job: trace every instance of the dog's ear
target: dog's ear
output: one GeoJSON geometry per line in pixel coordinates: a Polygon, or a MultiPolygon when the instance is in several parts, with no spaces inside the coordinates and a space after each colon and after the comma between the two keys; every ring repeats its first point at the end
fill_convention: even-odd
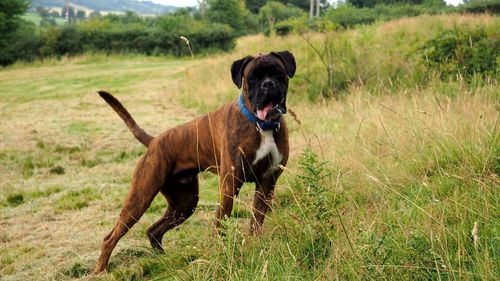
{"type": "Polygon", "coordinates": [[[294,57],[292,53],[288,51],[282,51],[278,52],[271,52],[271,54],[279,58],[283,63],[287,74],[291,79],[294,75],[296,70],[296,62],[294,57]]]}
{"type": "Polygon", "coordinates": [[[242,84],[242,82],[243,72],[246,66],[253,58],[252,56],[248,56],[246,57],[241,59],[233,62],[232,66],[231,67],[231,71],[232,79],[235,85],[239,88],[241,88],[242,84]]]}

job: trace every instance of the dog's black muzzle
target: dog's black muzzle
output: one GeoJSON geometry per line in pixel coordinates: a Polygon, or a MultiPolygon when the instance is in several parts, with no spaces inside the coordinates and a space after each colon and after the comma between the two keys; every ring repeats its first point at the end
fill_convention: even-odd
{"type": "Polygon", "coordinates": [[[259,110],[261,110],[271,103],[273,104],[273,108],[269,111],[266,117],[266,120],[271,121],[275,121],[280,119],[282,115],[287,112],[286,105],[286,95],[279,82],[274,79],[267,78],[260,83],[260,87],[254,90],[253,100],[251,99],[255,114],[259,110]]]}

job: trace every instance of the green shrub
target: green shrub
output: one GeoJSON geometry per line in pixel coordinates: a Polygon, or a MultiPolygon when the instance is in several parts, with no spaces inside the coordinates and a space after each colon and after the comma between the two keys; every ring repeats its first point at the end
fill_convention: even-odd
{"type": "Polygon", "coordinates": [[[18,193],[10,195],[7,198],[7,202],[9,205],[14,207],[19,205],[23,203],[24,202],[24,198],[22,194],[21,193],[18,193]]]}
{"type": "Polygon", "coordinates": [[[35,59],[38,55],[37,51],[41,43],[38,36],[36,36],[36,30],[34,24],[24,21],[20,21],[17,26],[16,31],[9,33],[0,35],[0,37],[5,36],[0,43],[0,65],[7,65],[21,59],[27,60],[31,60],[35,59]],[[6,43],[3,47],[1,43],[6,43]]]}
{"type": "Polygon", "coordinates": [[[255,34],[259,32],[260,31],[259,26],[259,18],[257,14],[247,13],[246,12],[244,19],[246,30],[247,34],[255,34]]]}
{"type": "Polygon", "coordinates": [[[208,0],[208,8],[206,12],[208,20],[213,23],[224,24],[228,25],[233,29],[240,35],[245,34],[245,10],[243,2],[239,0],[208,0]]]}
{"type": "Polygon", "coordinates": [[[479,27],[473,29],[455,26],[455,28],[443,31],[433,38],[426,42],[423,48],[423,58],[427,66],[431,69],[438,71],[443,79],[462,77],[469,81],[474,75],[486,76],[491,76],[498,73],[498,66],[497,62],[500,54],[500,41],[499,37],[489,36],[483,28],[479,27]]]}
{"type": "Polygon", "coordinates": [[[315,32],[326,32],[333,31],[338,29],[339,25],[325,17],[316,18],[310,19],[305,15],[299,17],[291,18],[284,21],[277,23],[275,27],[277,34],[281,36],[287,35],[293,31],[294,32],[299,34],[312,31],[315,32]]]}
{"type": "MultiPolygon", "coordinates": [[[[285,5],[279,2],[274,1],[270,1],[260,8],[259,13],[259,21],[261,25],[262,32],[266,35],[270,35],[272,30],[278,28],[277,24],[288,19],[301,17],[304,13],[301,9],[293,5],[285,5]]],[[[286,35],[290,31],[289,27],[286,27],[286,23],[278,27],[280,28],[281,35],[286,35]]],[[[278,32],[278,30],[275,31],[278,32]]]]}
{"type": "Polygon", "coordinates": [[[310,30],[317,32],[327,32],[337,30],[339,26],[337,23],[331,21],[325,17],[320,17],[322,18],[314,18],[310,20],[307,21],[307,25],[310,30]]]}
{"type": "Polygon", "coordinates": [[[60,28],[54,28],[50,27],[48,28],[44,28],[40,30],[40,46],[38,51],[38,55],[41,57],[48,57],[55,56],[57,53],[56,48],[57,50],[58,39],[60,35],[60,28]]]}
{"type": "Polygon", "coordinates": [[[62,55],[66,54],[71,55],[80,54],[83,50],[83,37],[81,33],[74,25],[68,25],[61,28],[57,41],[56,46],[56,53],[62,55]]]}
{"type": "Polygon", "coordinates": [[[283,22],[277,23],[275,27],[276,31],[276,34],[280,36],[285,36],[289,34],[292,31],[293,27],[291,23],[287,21],[285,21],[283,22]]]}
{"type": "Polygon", "coordinates": [[[331,21],[343,27],[347,28],[362,24],[370,24],[376,21],[381,20],[385,21],[405,17],[411,17],[426,13],[427,14],[433,14],[447,10],[445,6],[437,8],[434,6],[414,5],[406,4],[396,4],[388,5],[382,4],[376,5],[372,8],[357,8],[349,4],[343,4],[336,8],[329,8],[324,16],[331,21]]]}
{"type": "Polygon", "coordinates": [[[64,275],[69,276],[75,278],[83,277],[85,274],[89,273],[87,268],[81,263],[80,262],[76,262],[69,268],[64,271],[64,275]]]}
{"type": "Polygon", "coordinates": [[[375,14],[373,9],[363,8],[359,9],[352,6],[348,4],[344,4],[335,9],[331,8],[326,12],[325,17],[338,24],[343,27],[352,27],[356,25],[363,24],[369,24],[375,22],[377,19],[379,17],[375,14]]]}
{"type": "Polygon", "coordinates": [[[483,13],[487,12],[488,13],[499,14],[500,12],[500,0],[472,0],[465,4],[462,9],[466,12],[473,13],[483,13]]]}
{"type": "Polygon", "coordinates": [[[59,27],[47,26],[36,29],[34,25],[26,22],[22,22],[16,33],[11,34],[8,39],[10,43],[5,48],[1,48],[0,63],[6,65],[19,60],[31,61],[37,58],[80,54],[86,52],[123,53],[139,53],[149,55],[169,54],[174,55],[189,55],[189,51],[179,36],[184,36],[188,38],[194,51],[199,54],[206,51],[219,50],[227,51],[235,46],[234,40],[236,35],[233,29],[227,25],[198,21],[186,15],[167,15],[152,19],[143,19],[132,14],[124,16],[112,15],[101,18],[93,18],[89,20],[59,27]]]}
{"type": "Polygon", "coordinates": [[[122,53],[127,52],[148,54],[146,55],[159,54],[188,55],[188,51],[184,43],[180,40],[180,36],[186,36],[190,41],[193,49],[199,53],[205,50],[219,49],[228,50],[234,47],[234,41],[235,35],[233,31],[229,26],[220,24],[201,23],[187,17],[181,16],[164,16],[159,18],[149,26],[143,24],[133,23],[128,25],[116,24],[109,22],[102,23],[100,19],[95,19],[87,24],[83,24],[78,26],[82,36],[81,40],[85,50],[98,51],[110,53],[122,53]]]}
{"type": "Polygon", "coordinates": [[[26,36],[19,36],[20,34],[25,35],[26,31],[21,29],[26,26],[27,22],[21,19],[20,17],[28,8],[30,4],[30,1],[22,0],[2,0],[0,3],[0,65],[6,65],[15,61],[19,51],[26,51],[17,49],[19,46],[19,38],[26,40],[26,36]]]}
{"type": "Polygon", "coordinates": [[[328,198],[328,189],[326,185],[326,180],[329,175],[327,168],[327,162],[319,159],[318,155],[309,147],[306,147],[300,156],[298,163],[301,172],[296,176],[295,189],[300,193],[306,195],[303,196],[305,208],[305,215],[310,216],[315,219],[307,218],[309,221],[318,220],[318,223],[325,222],[323,221],[332,215],[328,210],[331,210],[331,203],[328,198]]]}

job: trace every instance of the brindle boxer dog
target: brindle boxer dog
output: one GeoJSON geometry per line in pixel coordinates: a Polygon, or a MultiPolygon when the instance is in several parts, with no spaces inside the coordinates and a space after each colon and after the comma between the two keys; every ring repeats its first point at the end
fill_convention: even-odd
{"type": "Polygon", "coordinates": [[[296,68],[294,56],[288,50],[255,56],[248,56],[233,63],[231,69],[232,79],[238,88],[242,88],[242,94],[238,99],[221,107],[215,111],[174,128],[170,129],[156,137],[151,136],[141,129],[120,102],[110,94],[103,91],[99,92],[100,96],[116,111],[139,141],[149,148],[146,153],[139,161],[134,172],[131,186],[116,224],[111,232],[104,238],[99,259],[93,273],[99,273],[106,269],[112,251],[117,243],[140,218],[150,205],[155,196],[161,192],[168,202],[168,208],[164,216],[151,226],[147,232],[152,247],[162,251],[161,241],[165,232],[181,224],[193,214],[199,198],[198,173],[207,170],[219,175],[220,203],[216,212],[215,227],[220,230],[221,219],[231,214],[234,199],[244,182],[255,182],[256,186],[251,223],[252,234],[259,232],[271,203],[276,182],[282,171],[277,166],[286,164],[289,151],[287,126],[282,115],[287,111],[286,104],[288,81],[294,75],[296,68]]]}

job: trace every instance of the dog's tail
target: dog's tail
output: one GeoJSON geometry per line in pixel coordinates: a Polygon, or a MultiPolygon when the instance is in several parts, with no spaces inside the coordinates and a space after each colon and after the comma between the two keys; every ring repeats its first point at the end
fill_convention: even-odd
{"type": "Polygon", "coordinates": [[[145,132],[143,129],[139,127],[133,118],[123,105],[120,102],[120,101],[110,94],[102,90],[97,92],[113,109],[120,117],[125,123],[128,127],[137,140],[139,141],[147,147],[148,147],[150,143],[154,137],[145,132]]]}

